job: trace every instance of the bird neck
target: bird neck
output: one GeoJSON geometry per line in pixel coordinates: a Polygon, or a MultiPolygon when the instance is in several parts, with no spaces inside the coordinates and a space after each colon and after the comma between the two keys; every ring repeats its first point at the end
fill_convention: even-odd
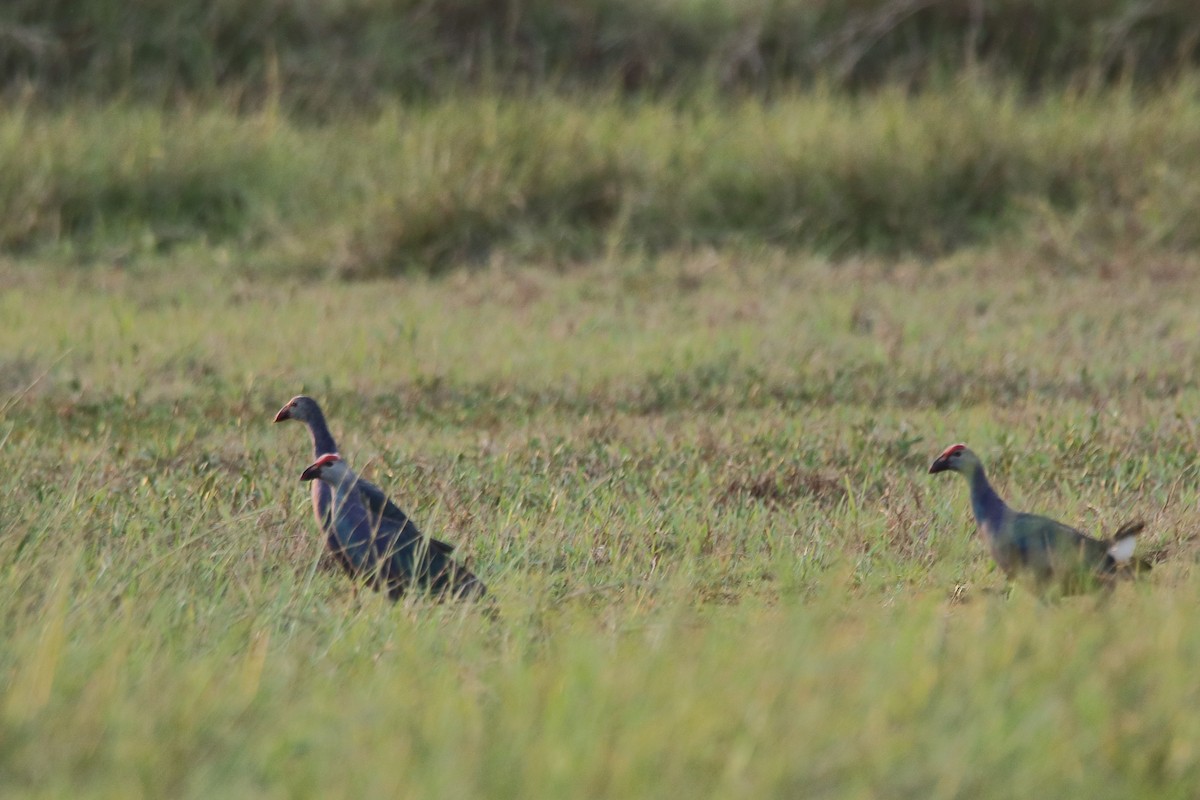
{"type": "Polygon", "coordinates": [[[318,410],[315,414],[315,418],[308,420],[308,427],[314,444],[314,456],[318,457],[327,453],[337,453],[338,449],[336,443],[329,430],[323,414],[318,410]]]}
{"type": "Polygon", "coordinates": [[[992,487],[986,476],[982,465],[977,465],[967,476],[970,486],[972,509],[978,525],[983,528],[993,532],[999,530],[1004,514],[1007,508],[1004,502],[992,487]]]}
{"type": "Polygon", "coordinates": [[[332,479],[328,481],[339,504],[345,500],[350,494],[356,485],[358,479],[356,474],[347,469],[341,477],[332,479]]]}

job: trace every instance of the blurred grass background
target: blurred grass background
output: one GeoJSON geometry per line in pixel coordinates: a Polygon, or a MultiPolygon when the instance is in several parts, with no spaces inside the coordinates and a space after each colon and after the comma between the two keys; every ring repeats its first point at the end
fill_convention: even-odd
{"type": "Polygon", "coordinates": [[[0,253],[50,249],[68,260],[128,260],[192,243],[237,247],[246,269],[363,277],[485,263],[497,255],[567,264],[603,256],[706,246],[769,245],[842,257],[852,253],[942,255],[964,247],[1023,238],[1023,245],[1061,248],[1064,262],[1092,261],[1100,251],[1190,248],[1197,240],[1195,62],[1200,53],[1200,11],[1192,3],[972,1],[750,2],[397,3],[393,2],[51,3],[15,1],[0,12],[0,92],[7,102],[0,132],[0,253]]]}
{"type": "Polygon", "coordinates": [[[473,90],[527,93],[550,89],[596,89],[649,96],[710,89],[768,97],[776,90],[818,83],[858,92],[888,84],[922,88],[968,69],[1017,80],[1023,87],[1094,86],[1128,80],[1158,85],[1195,66],[1200,56],[1200,11],[1189,0],[993,0],[734,0],[725,3],[708,0],[504,0],[500,2],[384,0],[161,2],[154,0],[12,0],[0,14],[4,39],[3,84],[7,92],[31,92],[51,103],[83,96],[172,102],[197,97],[233,97],[253,105],[272,95],[298,113],[325,117],[387,98],[420,99],[473,90]]]}
{"type": "Polygon", "coordinates": [[[0,120],[0,249],[12,255],[41,253],[51,260],[130,262],[192,244],[218,254],[238,249],[241,273],[333,273],[351,277],[448,270],[508,258],[562,266],[603,258],[707,247],[770,247],[842,258],[855,254],[938,257],[976,246],[1013,244],[1054,251],[1065,270],[1105,260],[1104,252],[1129,255],[1189,249],[1200,239],[1200,171],[1192,155],[1200,144],[1197,85],[1188,80],[1147,98],[1127,87],[1031,100],[1010,89],[968,84],[915,96],[889,89],[863,99],[822,91],[762,102],[690,99],[681,107],[604,96],[449,99],[416,108],[396,105],[381,114],[310,125],[259,113],[244,116],[219,108],[171,110],[109,106],[47,111],[19,107],[0,120]]]}

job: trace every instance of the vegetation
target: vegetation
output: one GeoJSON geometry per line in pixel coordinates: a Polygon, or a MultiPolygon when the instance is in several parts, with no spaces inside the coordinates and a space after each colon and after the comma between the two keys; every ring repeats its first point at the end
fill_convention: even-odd
{"type": "Polygon", "coordinates": [[[1200,105],[1194,68],[1199,14],[1190,2],[702,2],[348,3],[14,3],[0,17],[0,456],[10,475],[0,511],[0,791],[14,796],[789,797],[1190,797],[1199,778],[1196,603],[1200,311],[1191,295],[1200,261],[1200,105]],[[299,426],[269,424],[279,405],[301,390],[321,399],[350,464],[381,484],[430,532],[453,543],[493,591],[496,612],[413,597],[396,606],[348,581],[324,556],[299,475],[312,454],[299,426]],[[1103,534],[1143,517],[1153,574],[1104,594],[1047,601],[1005,583],[975,534],[962,481],[925,474],[932,457],[952,441],[969,441],[1010,503],[1103,534]]]}
{"type": "Polygon", "coordinates": [[[882,84],[929,85],[963,69],[983,70],[1034,89],[1064,83],[1097,86],[1126,79],[1155,85],[1200,62],[1200,9],[1190,0],[988,0],[733,0],[507,0],[503,1],[323,0],[128,2],[124,0],[10,0],[0,12],[0,85],[15,93],[33,93],[50,102],[78,96],[168,101],[182,97],[234,97],[253,106],[272,96],[300,113],[324,117],[393,97],[425,99],[465,88],[512,91],[599,88],[635,93],[674,93],[714,85],[723,91],[769,94],[785,86],[827,82],[846,89],[868,89],[882,84]]]}
{"type": "Polygon", "coordinates": [[[843,257],[856,253],[943,255],[965,247],[1017,241],[1025,248],[1051,248],[1066,269],[1091,264],[1113,250],[1140,253],[1192,247],[1200,240],[1200,169],[1192,155],[1200,146],[1200,114],[1194,82],[1146,97],[1124,90],[1052,97],[1030,104],[1012,92],[976,84],[911,97],[890,91],[857,100],[826,92],[793,95],[770,104],[694,99],[679,104],[625,103],[611,97],[468,98],[310,127],[265,113],[244,117],[213,109],[177,113],[112,106],[48,113],[26,110],[0,119],[0,247],[12,253],[46,250],[70,260],[134,260],[188,244],[237,251],[244,272],[329,272],[361,277],[412,270],[435,271],[507,257],[562,264],[698,247],[773,246],[843,257]]]}
{"type": "Polygon", "coordinates": [[[1198,311],[1188,294],[1192,270],[1127,270],[1107,279],[960,261],[838,264],[764,253],[759,259],[704,254],[558,275],[521,269],[349,284],[212,280],[187,257],[154,273],[97,270],[53,286],[13,268],[0,307],[6,393],[0,442],[13,479],[1,500],[0,603],[5,684],[0,775],[10,791],[61,794],[335,793],[660,796],[662,792],[1001,797],[1023,789],[1112,797],[1185,795],[1200,775],[1195,739],[1195,554],[1198,311]],[[301,429],[268,422],[279,404],[303,388],[325,400],[346,455],[469,558],[492,586],[500,616],[413,600],[397,608],[325,567],[299,473],[311,455],[301,429]],[[1104,532],[1135,516],[1150,521],[1143,550],[1161,559],[1150,579],[1104,596],[1043,604],[1020,587],[1010,596],[973,530],[962,485],[924,472],[943,444],[962,439],[976,445],[1011,502],[1104,532]]]}

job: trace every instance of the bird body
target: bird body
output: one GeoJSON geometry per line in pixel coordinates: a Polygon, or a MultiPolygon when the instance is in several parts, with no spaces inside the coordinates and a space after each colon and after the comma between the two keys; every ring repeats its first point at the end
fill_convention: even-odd
{"type": "Polygon", "coordinates": [[[993,489],[977,456],[962,444],[955,444],[947,448],[931,465],[929,472],[956,471],[963,475],[970,487],[971,505],[977,525],[998,565],[1010,579],[1026,573],[1041,589],[1056,584],[1069,591],[1079,590],[1110,579],[1120,570],[1132,567],[1149,569],[1147,561],[1133,561],[1135,537],[1144,527],[1144,523],[1136,522],[1122,527],[1111,540],[1102,540],[1091,537],[1078,530],[1048,517],[1011,510],[993,489]]]}
{"type": "Polygon", "coordinates": [[[399,599],[411,585],[415,584],[435,595],[448,595],[456,597],[483,597],[487,588],[468,570],[454,562],[447,548],[439,547],[424,537],[409,519],[402,525],[389,517],[375,513],[364,499],[360,479],[337,454],[324,454],[306,469],[300,479],[307,481],[319,480],[331,488],[331,538],[335,551],[343,565],[351,575],[365,577],[376,587],[387,592],[392,599],[399,599]]]}
{"type": "Polygon", "coordinates": [[[332,540],[335,554],[351,574],[373,574],[376,560],[373,555],[375,528],[357,489],[352,475],[347,474],[347,478],[336,483],[314,480],[313,483],[321,483],[331,490],[332,540]]]}
{"type": "MultiPolygon", "coordinates": [[[[332,453],[339,453],[338,447],[329,429],[322,410],[315,400],[302,394],[293,398],[281,408],[273,420],[277,423],[287,420],[296,420],[306,424],[313,442],[313,459],[332,453]]],[[[405,512],[389,499],[380,487],[365,479],[358,477],[357,486],[363,502],[373,515],[383,517],[398,525],[415,527],[405,512]]],[[[325,482],[313,480],[311,489],[314,514],[321,530],[332,536],[330,513],[332,491],[325,482]]],[[[453,551],[453,546],[437,539],[429,538],[430,546],[448,553],[453,551]]]]}
{"type": "MultiPolygon", "coordinates": [[[[454,547],[446,542],[430,537],[425,537],[404,511],[389,498],[380,487],[354,474],[339,496],[334,483],[312,478],[311,496],[314,514],[320,530],[326,535],[327,545],[345,569],[352,573],[364,572],[348,556],[358,554],[358,543],[363,533],[364,517],[367,530],[377,539],[388,536],[399,542],[420,542],[420,548],[399,548],[388,554],[399,565],[409,562],[414,576],[422,566],[416,550],[429,552],[434,560],[443,559],[449,563],[454,547]]],[[[314,466],[324,456],[338,453],[338,448],[319,405],[310,397],[302,395],[293,398],[279,410],[273,421],[297,420],[306,424],[313,443],[314,466]]],[[[398,596],[404,590],[394,575],[388,582],[389,593],[398,596]]],[[[483,585],[459,567],[458,572],[470,576],[482,595],[483,585]]],[[[442,583],[435,582],[434,591],[441,591],[442,583]]]]}

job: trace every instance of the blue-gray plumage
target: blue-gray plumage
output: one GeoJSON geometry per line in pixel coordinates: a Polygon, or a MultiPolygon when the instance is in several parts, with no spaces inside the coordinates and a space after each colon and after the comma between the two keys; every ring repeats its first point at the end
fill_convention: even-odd
{"type": "MultiPolygon", "coordinates": [[[[300,395],[293,398],[279,410],[274,419],[276,423],[288,420],[296,420],[306,424],[313,442],[313,458],[339,451],[320,406],[312,397],[300,395]]],[[[360,477],[356,485],[362,501],[373,516],[381,516],[389,522],[404,528],[411,528],[417,537],[421,535],[407,515],[387,497],[380,487],[360,477]]],[[[322,481],[312,481],[311,493],[314,512],[319,527],[326,535],[330,548],[336,551],[336,544],[330,518],[330,509],[332,494],[330,487],[322,481]]],[[[454,549],[451,544],[429,537],[429,547],[450,554],[454,549]]]]}
{"type": "MultiPolygon", "coordinates": [[[[337,557],[350,574],[369,574],[373,572],[376,560],[373,551],[375,535],[370,516],[362,502],[353,480],[336,482],[312,481],[321,484],[331,491],[332,541],[337,557]]],[[[302,480],[313,480],[306,470],[302,480]]],[[[327,461],[318,460],[317,465],[325,465],[327,461]]]]}
{"type": "Polygon", "coordinates": [[[1146,560],[1133,561],[1135,537],[1144,527],[1144,523],[1136,522],[1123,526],[1111,540],[1098,540],[1064,524],[1043,516],[1014,511],[1008,507],[991,486],[978,457],[964,445],[956,444],[947,448],[931,465],[929,472],[955,471],[963,475],[969,483],[974,517],[997,563],[1010,579],[1023,572],[1029,574],[1041,589],[1053,584],[1068,591],[1082,589],[1110,579],[1122,568],[1150,569],[1146,560]]]}
{"type": "MultiPolygon", "coordinates": [[[[359,530],[358,507],[363,510],[370,521],[369,529],[376,538],[385,535],[402,542],[419,542],[420,547],[397,550],[391,557],[398,567],[407,562],[411,568],[408,574],[415,575],[424,568],[417,554],[428,551],[428,560],[453,564],[451,557],[453,546],[435,538],[425,537],[412,521],[377,485],[356,476],[354,480],[347,483],[349,494],[345,495],[340,514],[340,527],[334,524],[335,493],[331,484],[322,480],[312,480],[311,496],[314,513],[320,530],[325,534],[328,547],[343,567],[352,574],[361,574],[365,571],[348,559],[347,545],[354,554],[359,530]]],[[[293,398],[279,410],[273,421],[295,420],[305,423],[312,439],[315,460],[326,454],[338,454],[338,448],[319,405],[314,399],[301,395],[293,398]]],[[[457,568],[460,587],[454,594],[483,594],[483,585],[462,568],[457,568]],[[478,589],[467,593],[465,576],[469,578],[478,589]]],[[[436,592],[444,591],[445,579],[429,587],[436,592]]],[[[404,590],[394,579],[388,583],[390,594],[395,587],[404,590]]],[[[437,576],[446,570],[431,569],[425,571],[437,576]]]]}
{"type": "Polygon", "coordinates": [[[431,545],[407,518],[403,524],[372,512],[363,499],[358,477],[337,454],[324,454],[304,471],[300,480],[321,482],[331,489],[331,529],[332,545],[343,565],[353,576],[367,578],[375,587],[386,591],[391,599],[398,599],[413,583],[432,594],[477,599],[486,593],[486,587],[468,570],[455,563],[447,550],[431,545]]]}

